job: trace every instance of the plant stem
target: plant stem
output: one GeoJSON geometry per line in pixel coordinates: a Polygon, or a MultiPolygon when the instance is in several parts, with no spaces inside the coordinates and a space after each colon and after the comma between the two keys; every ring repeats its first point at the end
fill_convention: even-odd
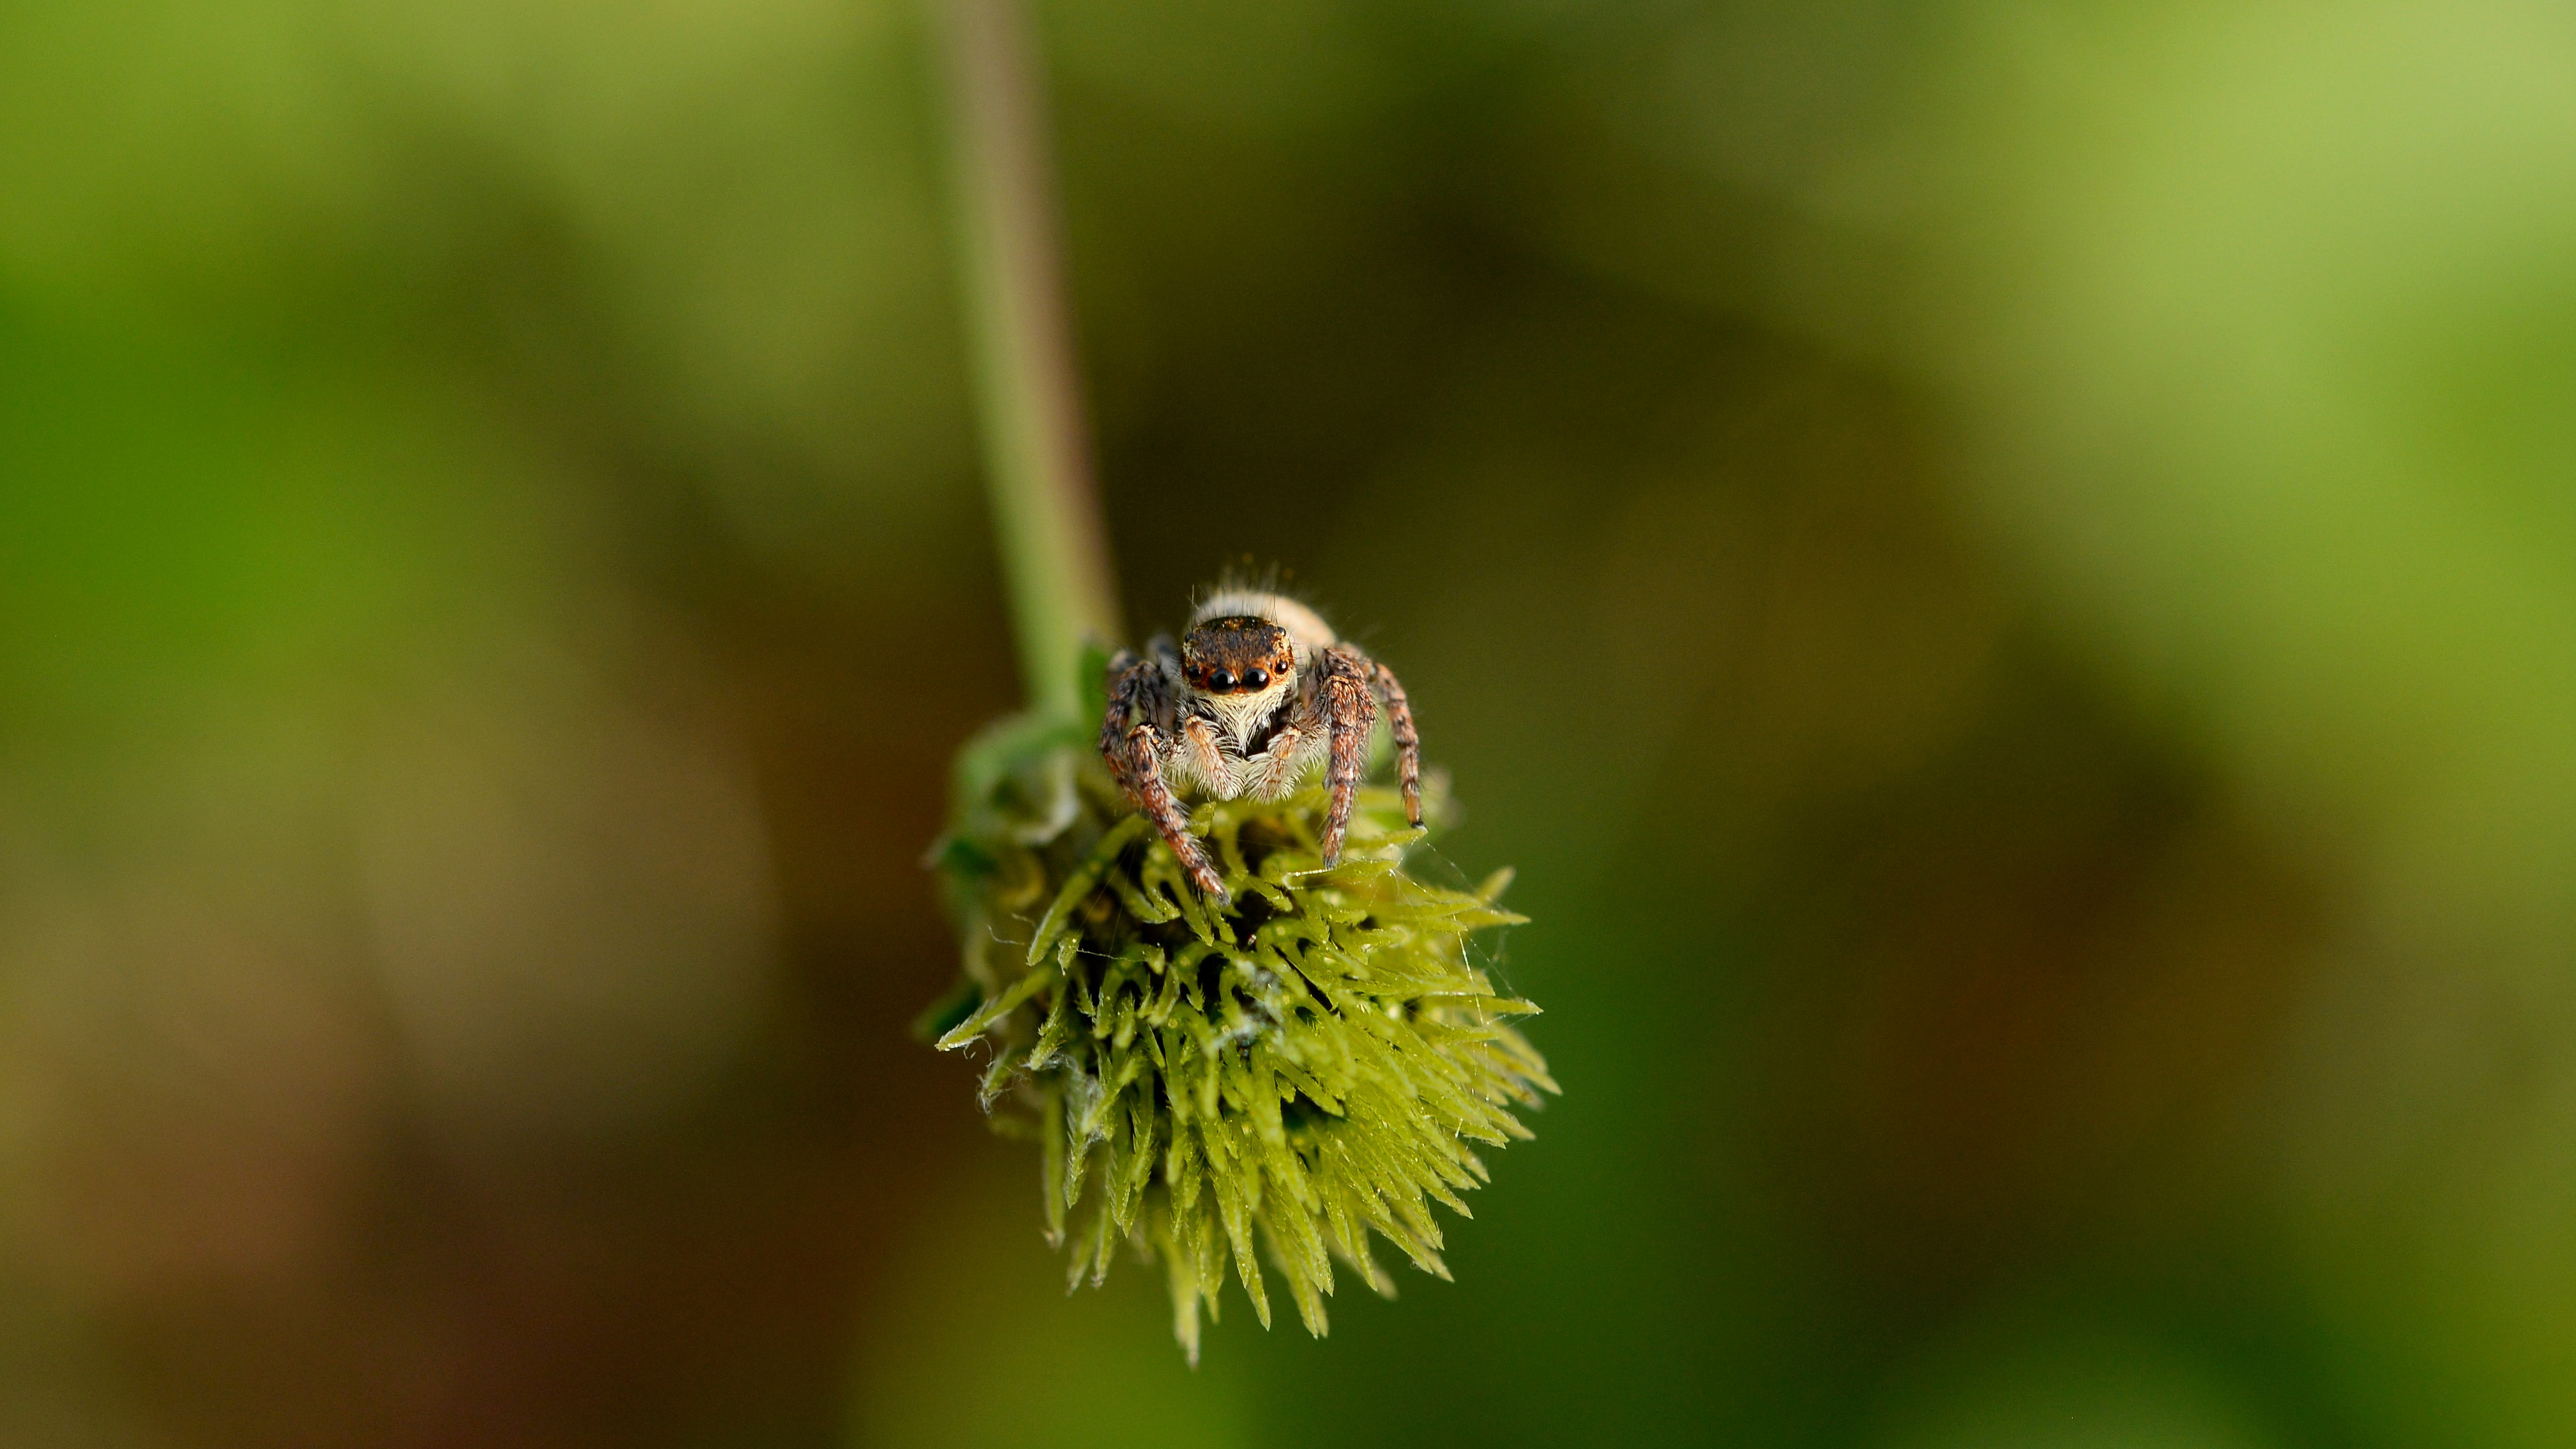
{"type": "Polygon", "coordinates": [[[1045,137],[1045,113],[1020,0],[938,0],[947,60],[953,179],[962,246],[961,265],[985,467],[1029,705],[1036,712],[1071,716],[1077,707],[1077,661],[1087,640],[1118,641],[1120,630],[1063,291],[1053,179],[1045,137]]]}

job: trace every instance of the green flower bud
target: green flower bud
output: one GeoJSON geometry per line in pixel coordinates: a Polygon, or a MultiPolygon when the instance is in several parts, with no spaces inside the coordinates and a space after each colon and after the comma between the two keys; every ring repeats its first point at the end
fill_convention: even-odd
{"type": "MultiPolygon", "coordinates": [[[[1395,791],[1363,789],[1342,861],[1326,870],[1318,850],[1326,799],[1318,788],[1276,802],[1208,801],[1191,820],[1224,872],[1233,903],[1215,908],[1192,888],[1171,851],[1131,809],[1070,724],[1026,717],[995,728],[960,756],[953,826],[934,854],[964,943],[964,981],[922,1024],[943,1051],[989,1046],[981,1095],[998,1131],[1035,1137],[1042,1150],[1045,1223],[1051,1243],[1071,1242],[1070,1279],[1101,1282],[1121,1241],[1168,1271],[1178,1340],[1196,1362],[1201,1305],[1213,1320],[1229,1262],[1266,1327],[1270,1318],[1265,1256],[1311,1333],[1323,1334],[1336,1259],[1385,1296],[1395,1285],[1370,1252],[1374,1233],[1424,1270],[1447,1278],[1432,1202],[1469,1216],[1460,1194],[1487,1177],[1474,1148],[1531,1135],[1512,1111],[1557,1090],[1540,1056],[1506,1020],[1538,1008],[1497,993],[1468,950],[1473,932],[1522,920],[1497,906],[1507,870],[1473,893],[1429,885],[1405,871],[1405,852],[1426,833],[1406,826],[1395,791]]],[[[1432,820],[1447,802],[1434,779],[1432,820]]]]}

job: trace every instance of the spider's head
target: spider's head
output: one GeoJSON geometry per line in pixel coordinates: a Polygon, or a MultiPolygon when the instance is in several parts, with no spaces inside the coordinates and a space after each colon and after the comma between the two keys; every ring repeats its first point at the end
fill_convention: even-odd
{"type": "Polygon", "coordinates": [[[1183,674],[1193,691],[1230,700],[1265,699],[1286,688],[1296,675],[1296,651],[1288,632],[1278,624],[1255,616],[1229,616],[1202,621],[1191,628],[1181,643],[1183,674]]]}

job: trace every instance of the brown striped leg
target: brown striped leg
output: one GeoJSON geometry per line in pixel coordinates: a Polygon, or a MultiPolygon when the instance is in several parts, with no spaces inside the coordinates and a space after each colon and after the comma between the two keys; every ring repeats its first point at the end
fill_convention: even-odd
{"type": "Polygon", "coordinates": [[[1155,826],[1201,893],[1219,905],[1229,904],[1231,897],[1202,844],[1189,832],[1187,816],[1163,778],[1159,766],[1160,736],[1150,722],[1141,722],[1128,732],[1125,744],[1130,795],[1155,826]]]}
{"type": "Polygon", "coordinates": [[[1371,661],[1369,666],[1373,683],[1384,700],[1392,738],[1397,750],[1399,782],[1411,825],[1419,827],[1423,822],[1420,788],[1420,749],[1418,735],[1405,692],[1393,673],[1382,664],[1371,661]]]}
{"type": "Polygon", "coordinates": [[[1108,702],[1098,741],[1098,751],[1121,786],[1133,798],[1137,789],[1126,767],[1124,747],[1131,716],[1142,710],[1150,719],[1149,696],[1155,672],[1155,662],[1122,649],[1107,666],[1108,702]]]}
{"type": "Polygon", "coordinates": [[[1339,862],[1356,789],[1363,773],[1369,731],[1375,720],[1376,708],[1359,661],[1346,650],[1334,649],[1321,653],[1324,672],[1320,692],[1330,734],[1327,772],[1330,800],[1322,843],[1322,856],[1327,867],[1339,862]]]}
{"type": "Polygon", "coordinates": [[[1161,774],[1160,759],[1164,743],[1160,732],[1149,718],[1128,726],[1127,717],[1147,689],[1154,665],[1123,653],[1112,664],[1111,700],[1103,724],[1099,749],[1112,774],[1133,803],[1150,819],[1200,891],[1221,906],[1231,899],[1203,846],[1189,832],[1186,814],[1161,774]]]}

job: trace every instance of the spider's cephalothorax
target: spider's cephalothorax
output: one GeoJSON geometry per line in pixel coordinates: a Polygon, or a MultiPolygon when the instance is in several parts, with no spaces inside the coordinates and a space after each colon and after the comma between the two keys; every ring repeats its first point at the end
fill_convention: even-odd
{"type": "Polygon", "coordinates": [[[1109,704],[1100,739],[1101,753],[1126,793],[1151,820],[1203,893],[1222,903],[1229,895],[1201,843],[1191,835],[1177,793],[1201,792],[1219,799],[1284,797],[1322,768],[1331,792],[1321,850],[1327,865],[1338,860],[1381,698],[1398,754],[1399,781],[1412,823],[1421,824],[1418,739],[1404,692],[1392,673],[1337,637],[1314,610],[1274,593],[1222,589],[1199,605],[1177,650],[1168,638],[1156,638],[1142,656],[1123,651],[1109,664],[1109,704]]]}

